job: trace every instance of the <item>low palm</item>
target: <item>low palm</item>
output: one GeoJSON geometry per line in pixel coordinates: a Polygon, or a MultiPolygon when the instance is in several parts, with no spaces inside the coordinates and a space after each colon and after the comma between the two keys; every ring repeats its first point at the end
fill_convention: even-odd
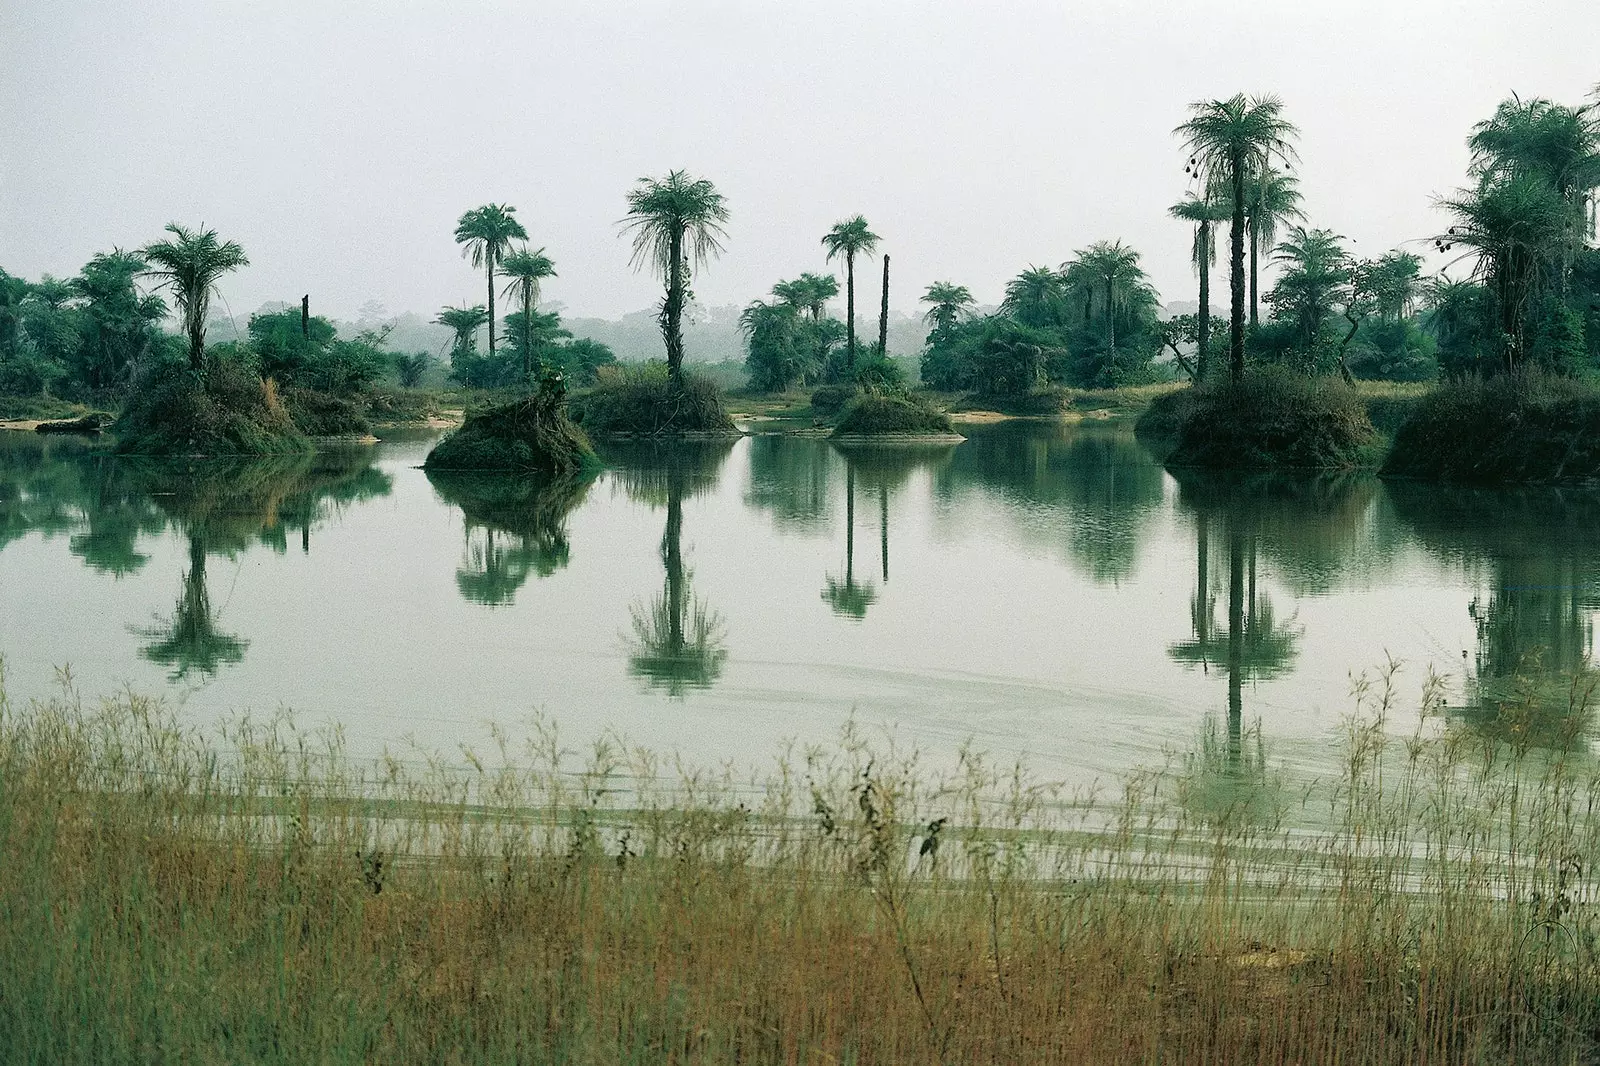
{"type": "Polygon", "coordinates": [[[928,286],[920,302],[930,305],[924,316],[924,321],[937,333],[947,332],[969,313],[976,301],[967,287],[948,282],[935,282],[928,286]]]}
{"type": "Polygon", "coordinates": [[[1115,322],[1117,313],[1128,305],[1136,294],[1149,287],[1146,276],[1139,264],[1140,254],[1120,241],[1098,241],[1075,253],[1075,258],[1064,266],[1063,274],[1070,289],[1081,285],[1087,309],[1091,315],[1097,305],[1106,328],[1107,346],[1114,359],[1116,344],[1115,322]]]}
{"type": "Polygon", "coordinates": [[[682,170],[674,170],[663,179],[641,178],[627,196],[628,212],[620,226],[633,237],[633,265],[637,268],[648,264],[664,280],[666,291],[659,317],[666,349],[669,375],[675,379],[680,375],[684,354],[682,316],[685,307],[691,266],[701,267],[722,250],[723,226],[730,217],[724,197],[709,180],[692,178],[682,170]]]}
{"type": "Polygon", "coordinates": [[[1176,129],[1192,159],[1203,185],[1221,184],[1226,190],[1230,211],[1230,373],[1234,381],[1241,379],[1244,371],[1245,243],[1248,180],[1252,175],[1266,171],[1274,154],[1288,160],[1294,153],[1290,141],[1299,131],[1282,116],[1282,101],[1273,96],[1252,98],[1239,94],[1227,100],[1200,101],[1191,105],[1191,118],[1176,129]]]}
{"type": "Polygon", "coordinates": [[[454,236],[457,243],[463,245],[463,255],[469,257],[474,266],[485,268],[488,294],[487,310],[489,331],[488,344],[490,356],[495,352],[495,295],[494,276],[513,240],[526,240],[528,235],[523,226],[515,219],[515,207],[491,203],[465,212],[458,221],[454,236]]]}
{"type": "Polygon", "coordinates": [[[519,300],[523,314],[523,333],[522,342],[524,379],[531,380],[535,371],[532,341],[533,311],[539,300],[540,283],[543,279],[556,276],[553,262],[545,253],[543,248],[533,251],[524,248],[505,257],[499,273],[508,281],[503,294],[519,300]]]}
{"type": "Polygon", "coordinates": [[[454,333],[453,352],[458,353],[470,351],[474,348],[474,338],[477,331],[490,320],[487,311],[481,304],[470,307],[446,307],[441,310],[434,321],[451,329],[454,333]]]}
{"type": "Polygon", "coordinates": [[[1302,197],[1298,189],[1298,181],[1293,176],[1269,166],[1265,171],[1253,176],[1247,183],[1247,235],[1249,243],[1249,279],[1250,323],[1255,326],[1259,319],[1259,301],[1258,262],[1261,252],[1272,247],[1277,238],[1278,228],[1291,222],[1305,220],[1299,207],[1302,197]]]}
{"type": "Polygon", "coordinates": [[[177,223],[170,223],[165,228],[173,238],[148,245],[137,253],[148,265],[141,275],[155,280],[157,288],[171,289],[189,344],[190,367],[197,373],[203,370],[205,333],[210,299],[221,277],[249,263],[240,245],[233,241],[222,242],[213,229],[190,230],[177,223]]]}
{"type": "Polygon", "coordinates": [[[854,283],[854,265],[857,254],[871,254],[877,247],[879,236],[872,232],[864,216],[859,215],[836,223],[821,241],[827,252],[827,262],[842,257],[846,263],[847,325],[847,364],[852,371],[856,362],[854,283]]]}
{"type": "Polygon", "coordinates": [[[1066,314],[1066,298],[1064,280],[1058,272],[1047,267],[1031,266],[1019,276],[1007,282],[1000,311],[1026,326],[1033,328],[1048,328],[1060,325],[1066,314]]]}

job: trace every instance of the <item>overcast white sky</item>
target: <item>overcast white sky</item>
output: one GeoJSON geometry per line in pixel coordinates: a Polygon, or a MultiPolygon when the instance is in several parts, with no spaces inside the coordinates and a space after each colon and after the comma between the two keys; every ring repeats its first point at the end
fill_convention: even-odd
{"type": "Polygon", "coordinates": [[[243,244],[253,263],[222,288],[235,313],[309,292],[316,310],[344,317],[369,300],[420,313],[483,296],[483,284],[450,239],[459,213],[484,201],[509,202],[560,271],[545,292],[575,314],[611,316],[652,305],[658,285],[633,271],[615,225],[634,179],[680,167],[715,181],[733,209],[726,254],[695,282],[702,303],[745,303],[780,279],[823,266],[819,237],[838,218],[864,212],[894,260],[894,306],[909,312],[926,283],[949,278],[996,302],[1005,280],[1031,263],[1057,264],[1094,239],[1121,238],[1139,249],[1165,300],[1194,299],[1185,229],[1164,213],[1184,192],[1183,156],[1171,132],[1192,99],[1274,91],[1301,128],[1302,182],[1311,221],[1347,235],[1368,256],[1437,230],[1430,197],[1462,182],[1467,131],[1512,90],[1577,103],[1600,79],[1600,1],[1273,0],[1247,3],[989,2],[449,2],[0,0],[0,267],[27,276],[72,274],[95,251],[150,241],[169,220],[208,224],[243,244]]]}

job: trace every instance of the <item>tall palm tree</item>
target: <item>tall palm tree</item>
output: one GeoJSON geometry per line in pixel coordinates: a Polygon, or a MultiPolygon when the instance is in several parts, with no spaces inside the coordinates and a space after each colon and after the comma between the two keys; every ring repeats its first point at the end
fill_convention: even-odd
{"type": "Polygon", "coordinates": [[[453,237],[463,247],[463,256],[469,256],[474,266],[483,267],[486,272],[488,297],[489,355],[495,353],[495,297],[494,276],[513,240],[527,240],[529,234],[515,217],[515,207],[491,203],[467,211],[460,218],[453,237]]]}
{"type": "Polygon", "coordinates": [[[1302,197],[1297,187],[1299,182],[1293,176],[1269,166],[1247,182],[1247,224],[1250,256],[1249,271],[1250,324],[1254,327],[1259,322],[1258,263],[1260,253],[1274,244],[1279,226],[1292,221],[1303,221],[1305,216],[1298,207],[1302,197]]]}
{"type": "Polygon", "coordinates": [[[1069,283],[1080,282],[1084,284],[1089,311],[1099,304],[1107,332],[1107,346],[1114,358],[1116,345],[1115,316],[1140,291],[1149,288],[1146,276],[1139,264],[1139,253],[1118,241],[1098,241],[1075,253],[1075,259],[1064,265],[1063,272],[1069,283]]]}
{"type": "Polygon", "coordinates": [[[1169,208],[1169,214],[1176,219],[1192,223],[1195,228],[1191,256],[1199,282],[1199,307],[1197,313],[1197,343],[1196,378],[1203,381],[1208,371],[1210,328],[1210,270],[1216,259],[1215,226],[1229,218],[1228,208],[1211,195],[1202,196],[1191,193],[1183,201],[1169,208]]]}
{"type": "Polygon", "coordinates": [[[1239,94],[1227,100],[1200,101],[1191,105],[1191,118],[1174,131],[1182,139],[1203,184],[1209,187],[1213,181],[1225,182],[1231,214],[1230,231],[1230,371],[1233,381],[1243,378],[1244,352],[1246,187],[1250,175],[1266,170],[1273,153],[1286,160],[1295,156],[1290,141],[1298,132],[1295,126],[1282,117],[1282,102],[1274,96],[1252,98],[1239,94]]]}
{"type": "Polygon", "coordinates": [[[827,252],[827,262],[843,255],[846,265],[847,319],[847,365],[853,371],[856,360],[854,285],[854,264],[856,255],[873,253],[880,237],[871,232],[864,216],[858,215],[839,222],[820,240],[827,252]]]}
{"type": "Polygon", "coordinates": [[[934,332],[945,332],[952,328],[969,312],[976,301],[967,287],[948,282],[935,282],[928,286],[920,302],[930,305],[924,316],[924,322],[930,326],[934,332]]]}
{"type": "Polygon", "coordinates": [[[141,276],[155,279],[157,288],[171,288],[189,344],[190,367],[197,373],[203,370],[205,333],[211,296],[221,276],[250,263],[240,245],[233,241],[222,242],[214,229],[190,230],[177,223],[169,223],[164,229],[174,237],[145,246],[136,254],[148,264],[141,276]]]}
{"type": "Polygon", "coordinates": [[[445,325],[455,333],[452,349],[453,354],[473,349],[476,331],[489,321],[489,316],[482,304],[470,307],[446,307],[441,310],[434,320],[436,324],[445,325]]]}
{"type": "Polygon", "coordinates": [[[680,375],[684,354],[681,320],[686,301],[691,264],[696,267],[705,265],[712,256],[722,251],[720,242],[726,235],[723,225],[730,217],[723,195],[706,179],[694,179],[681,170],[670,171],[664,179],[641,178],[627,196],[628,214],[619,225],[633,236],[632,262],[636,269],[648,263],[664,279],[666,290],[659,318],[666,348],[669,375],[675,379],[680,375]]]}
{"type": "Polygon", "coordinates": [[[509,280],[503,294],[520,298],[523,314],[523,371],[525,380],[531,380],[534,373],[532,340],[533,310],[538,301],[541,279],[557,276],[553,263],[542,247],[534,252],[524,248],[505,257],[501,265],[501,276],[509,280]]]}
{"type": "Polygon", "coordinates": [[[1066,302],[1063,278],[1058,272],[1047,267],[1031,266],[1021,274],[1006,283],[1001,311],[1023,325],[1034,328],[1046,328],[1059,325],[1066,312],[1066,302]]]}

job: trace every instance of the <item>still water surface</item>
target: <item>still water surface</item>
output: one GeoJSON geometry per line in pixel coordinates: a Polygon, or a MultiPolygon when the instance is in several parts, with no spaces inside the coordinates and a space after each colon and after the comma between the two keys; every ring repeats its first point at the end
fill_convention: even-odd
{"type": "Polygon", "coordinates": [[[1047,776],[1081,784],[1192,749],[1203,728],[1259,729],[1274,760],[1316,771],[1328,767],[1355,673],[1401,658],[1408,711],[1391,728],[1409,733],[1425,669],[1448,673],[1458,709],[1488,682],[1517,668],[1568,669],[1588,653],[1600,585],[1600,493],[1568,490],[1485,492],[1346,478],[1173,476],[1153,461],[1125,428],[1012,423],[972,428],[960,446],[843,448],[821,440],[760,436],[723,444],[609,447],[607,471],[589,482],[536,487],[509,477],[429,477],[420,468],[431,434],[259,464],[156,466],[98,457],[78,442],[0,433],[0,644],[13,700],[49,694],[63,666],[89,695],[125,686],[178,699],[190,721],[290,707],[303,722],[339,721],[358,752],[411,738],[433,750],[483,741],[489,720],[511,724],[542,711],[578,746],[607,730],[699,763],[764,761],[786,740],[829,741],[850,717],[939,755],[969,739],[995,755],[1021,755],[1047,776]]]}

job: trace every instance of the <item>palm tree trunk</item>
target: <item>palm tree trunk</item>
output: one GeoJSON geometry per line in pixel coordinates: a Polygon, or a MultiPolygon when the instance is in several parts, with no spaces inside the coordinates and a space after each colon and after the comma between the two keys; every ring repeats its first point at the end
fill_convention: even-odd
{"type": "Polygon", "coordinates": [[[488,328],[489,355],[492,357],[495,353],[496,342],[495,325],[494,253],[491,247],[486,254],[486,266],[488,297],[487,309],[489,317],[488,328]]]}
{"type": "Polygon", "coordinates": [[[680,376],[684,352],[681,330],[681,318],[684,295],[683,263],[682,249],[683,231],[681,227],[674,227],[670,249],[671,262],[668,274],[668,286],[662,312],[661,321],[667,353],[668,375],[675,380],[680,376]]]}
{"type": "Polygon", "coordinates": [[[1230,228],[1230,377],[1235,384],[1242,380],[1244,369],[1245,258],[1244,161],[1241,153],[1235,153],[1231,161],[1233,192],[1232,218],[1230,228]]]}
{"type": "Polygon", "coordinates": [[[890,258],[886,253],[883,258],[883,275],[879,330],[879,353],[882,358],[887,358],[887,330],[888,314],[890,258]]]}
{"type": "Polygon", "coordinates": [[[1115,332],[1114,304],[1113,293],[1113,279],[1107,276],[1106,283],[1106,309],[1108,333],[1108,349],[1111,363],[1114,364],[1116,343],[1115,332]]]}
{"type": "Polygon", "coordinates": [[[1202,222],[1201,227],[1201,253],[1198,265],[1199,279],[1199,302],[1197,333],[1198,352],[1196,363],[1198,380],[1205,381],[1208,369],[1210,322],[1210,282],[1209,275],[1211,243],[1210,222],[1202,222]]]}
{"type": "Polygon", "coordinates": [[[523,291],[523,310],[524,314],[523,333],[523,352],[524,374],[525,380],[531,380],[533,373],[533,358],[531,346],[531,292],[524,282],[523,291]]]}
{"type": "Polygon", "coordinates": [[[1249,284],[1250,324],[1253,328],[1258,325],[1258,257],[1259,241],[1258,222],[1253,216],[1249,224],[1249,284]]]}
{"type": "Polygon", "coordinates": [[[853,529],[854,507],[854,489],[855,479],[853,466],[847,466],[847,551],[846,584],[847,588],[853,588],[853,529]]]}
{"type": "Polygon", "coordinates": [[[853,250],[848,250],[846,255],[847,269],[847,366],[853,374],[856,361],[853,261],[854,257],[853,250]]]}
{"type": "Polygon", "coordinates": [[[1228,750],[1230,766],[1236,766],[1242,751],[1242,689],[1244,622],[1244,564],[1242,539],[1237,531],[1229,529],[1229,556],[1228,715],[1228,750]]]}
{"type": "Polygon", "coordinates": [[[881,544],[880,549],[882,578],[886,585],[889,578],[889,563],[888,558],[889,548],[887,492],[887,485],[880,485],[880,526],[881,544]]]}
{"type": "Polygon", "coordinates": [[[685,642],[685,591],[684,571],[681,551],[682,503],[682,491],[676,486],[669,486],[667,504],[667,520],[662,543],[662,555],[666,577],[669,624],[669,646],[674,654],[682,652],[685,642]]]}

